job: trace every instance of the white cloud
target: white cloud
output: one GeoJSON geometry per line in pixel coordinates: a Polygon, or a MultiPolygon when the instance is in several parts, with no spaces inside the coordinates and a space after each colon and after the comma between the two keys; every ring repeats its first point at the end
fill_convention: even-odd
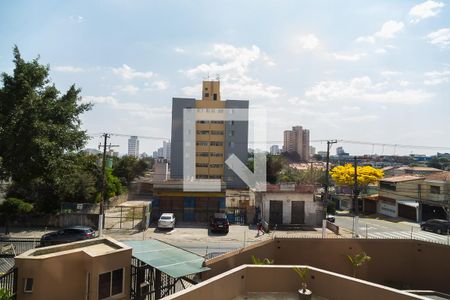
{"type": "Polygon", "coordinates": [[[377,38],[384,39],[389,39],[394,38],[396,34],[402,31],[404,27],[404,23],[391,20],[386,22],[382,25],[381,29],[372,35],[368,36],[361,36],[355,39],[356,42],[364,42],[368,43],[373,44],[375,43],[377,38]]]}
{"type": "Polygon", "coordinates": [[[409,89],[397,90],[394,88],[390,88],[387,82],[374,83],[367,75],[362,77],[358,77],[345,81],[322,81],[305,91],[305,96],[314,98],[320,101],[328,101],[337,100],[346,101],[350,100],[376,102],[383,103],[416,104],[429,100],[433,95],[423,90],[413,90],[409,89]]]}
{"type": "Polygon", "coordinates": [[[82,23],[84,21],[84,17],[80,16],[71,16],[69,17],[71,21],[78,23],[82,23]]]}
{"type": "Polygon", "coordinates": [[[169,83],[166,81],[162,80],[158,80],[158,81],[153,82],[150,87],[151,90],[159,90],[157,91],[165,90],[169,87],[169,83]]]}
{"type": "Polygon", "coordinates": [[[410,82],[406,80],[400,80],[398,83],[400,86],[405,87],[410,85],[410,82]]]}
{"type": "Polygon", "coordinates": [[[380,48],[376,50],[375,49],[375,53],[380,54],[384,54],[388,52],[383,48],[380,48]]]}
{"type": "Polygon", "coordinates": [[[375,42],[375,38],[372,36],[363,36],[356,38],[355,42],[364,42],[372,44],[376,43],[375,42]]]}
{"type": "Polygon", "coordinates": [[[120,91],[134,95],[135,94],[140,90],[140,88],[136,86],[131,84],[129,84],[125,85],[117,86],[117,87],[120,91]]]}
{"type": "Polygon", "coordinates": [[[112,69],[113,73],[120,76],[124,79],[128,80],[135,79],[148,79],[153,77],[157,75],[156,74],[152,72],[141,72],[137,71],[125,64],[123,64],[122,67],[112,69]]]}
{"type": "Polygon", "coordinates": [[[404,26],[403,22],[399,22],[391,20],[386,22],[385,22],[380,30],[381,31],[376,32],[375,35],[376,37],[385,38],[393,38],[399,32],[403,30],[404,26]]]}
{"type": "Polygon", "coordinates": [[[387,77],[402,75],[402,72],[390,70],[386,70],[379,73],[382,74],[380,75],[387,77]]]}
{"type": "MultiPolygon", "coordinates": [[[[261,51],[258,47],[254,45],[249,48],[243,47],[238,47],[228,44],[215,44],[207,54],[210,57],[217,60],[210,63],[201,64],[193,68],[181,71],[189,78],[195,80],[199,80],[204,79],[209,76],[216,77],[217,74],[220,77],[222,94],[225,97],[236,97],[252,99],[260,97],[274,98],[279,96],[280,88],[273,85],[266,85],[250,75],[251,71],[251,66],[255,64],[260,64],[271,67],[275,64],[268,55],[261,51]]],[[[195,84],[196,85],[184,87],[182,90],[185,95],[192,96],[197,95],[201,93],[201,85],[195,84]]]]}
{"type": "Polygon", "coordinates": [[[314,34],[310,33],[309,34],[303,35],[296,38],[294,42],[297,48],[298,47],[308,50],[313,50],[319,47],[320,46],[320,42],[319,40],[314,34]]]}
{"type": "Polygon", "coordinates": [[[170,118],[171,113],[171,109],[165,106],[159,107],[155,107],[139,103],[133,102],[123,102],[116,98],[112,96],[85,96],[81,98],[83,103],[90,103],[104,105],[108,105],[110,108],[128,113],[133,116],[139,117],[148,120],[153,120],[156,118],[161,119],[165,119],[170,118]]]}
{"type": "Polygon", "coordinates": [[[441,9],[446,5],[442,2],[437,2],[430,0],[429,0],[410,8],[412,9],[408,12],[411,18],[411,23],[417,23],[424,19],[435,16],[440,13],[441,9]]]}
{"type": "Polygon", "coordinates": [[[55,71],[60,72],[75,73],[82,72],[85,70],[83,69],[78,67],[70,66],[56,66],[52,68],[55,71]]]}
{"type": "Polygon", "coordinates": [[[426,85],[436,85],[448,82],[450,81],[450,69],[444,69],[446,70],[438,71],[433,71],[427,72],[424,74],[426,78],[424,81],[425,86],[426,85]]]}
{"type": "Polygon", "coordinates": [[[445,48],[449,46],[450,44],[450,28],[443,28],[433,32],[429,33],[426,37],[427,38],[429,43],[435,45],[442,47],[440,48],[445,48]]]}
{"type": "Polygon", "coordinates": [[[179,47],[176,47],[175,49],[174,47],[174,51],[177,53],[184,53],[185,51],[185,49],[179,47]]]}
{"type": "Polygon", "coordinates": [[[334,59],[338,60],[351,61],[357,61],[361,59],[363,57],[367,56],[367,53],[346,54],[345,54],[333,53],[331,55],[334,59]]]}

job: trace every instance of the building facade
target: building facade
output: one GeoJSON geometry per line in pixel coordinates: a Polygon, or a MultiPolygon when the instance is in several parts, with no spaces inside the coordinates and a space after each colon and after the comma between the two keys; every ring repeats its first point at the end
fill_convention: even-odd
{"type": "Polygon", "coordinates": [[[310,133],[308,129],[305,129],[301,126],[293,126],[292,130],[288,130],[284,131],[283,148],[283,152],[295,152],[299,155],[301,160],[305,161],[309,161],[310,157],[310,133]]]}
{"type": "Polygon", "coordinates": [[[278,145],[272,145],[270,148],[270,154],[272,155],[276,155],[280,154],[281,151],[278,145]]]}
{"type": "Polygon", "coordinates": [[[248,121],[220,120],[196,120],[195,129],[196,129],[195,140],[195,157],[186,158],[183,148],[183,113],[184,109],[197,109],[197,111],[215,112],[219,112],[224,109],[248,109],[249,102],[245,100],[226,100],[222,101],[220,93],[220,81],[204,81],[202,88],[202,99],[198,100],[191,98],[173,98],[172,113],[172,133],[171,156],[171,179],[183,179],[183,163],[185,158],[195,160],[196,179],[219,179],[226,183],[228,188],[242,188],[246,187],[245,183],[229,168],[225,164],[226,159],[233,154],[237,156],[244,164],[247,160],[248,152],[248,121]]]}
{"type": "Polygon", "coordinates": [[[139,141],[137,136],[130,136],[130,138],[128,140],[128,156],[132,156],[138,158],[139,156],[139,141]]]}

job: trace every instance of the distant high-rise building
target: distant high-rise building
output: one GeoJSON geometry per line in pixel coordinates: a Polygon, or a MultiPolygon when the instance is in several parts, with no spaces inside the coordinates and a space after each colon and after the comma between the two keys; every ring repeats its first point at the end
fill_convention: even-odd
{"type": "Polygon", "coordinates": [[[280,149],[278,145],[272,145],[270,148],[270,154],[275,155],[281,154],[279,153],[281,152],[280,149]]]}
{"type": "Polygon", "coordinates": [[[303,129],[302,126],[293,126],[292,130],[288,130],[284,131],[284,135],[283,152],[296,152],[300,157],[303,161],[308,161],[310,158],[310,133],[308,129],[303,129]]]}
{"type": "Polygon", "coordinates": [[[346,153],[343,147],[337,147],[336,150],[336,154],[339,156],[349,156],[349,153],[346,153]]]}
{"type": "Polygon", "coordinates": [[[316,154],[316,148],[312,146],[309,147],[310,151],[310,155],[311,157],[316,154]]]}
{"type": "MultiPolygon", "coordinates": [[[[233,154],[244,163],[248,160],[248,121],[220,120],[207,120],[197,119],[195,126],[196,130],[195,141],[195,157],[188,158],[195,162],[195,168],[196,178],[201,179],[220,179],[226,183],[227,187],[236,188],[247,186],[224,162],[233,154]]],[[[222,100],[220,92],[220,81],[203,81],[202,88],[202,98],[198,100],[191,98],[173,98],[172,107],[171,164],[171,178],[178,179],[183,178],[183,167],[186,156],[183,152],[183,113],[184,109],[192,108],[193,109],[219,112],[224,109],[234,110],[235,109],[248,109],[249,101],[243,100],[222,100]]]]}
{"type": "Polygon", "coordinates": [[[157,153],[157,157],[160,158],[164,158],[164,149],[165,148],[162,147],[158,148],[157,153]]]}
{"type": "Polygon", "coordinates": [[[128,156],[132,156],[138,158],[139,156],[139,141],[137,136],[131,136],[128,140],[128,156]]]}
{"type": "Polygon", "coordinates": [[[163,153],[162,157],[165,159],[169,159],[170,161],[171,151],[171,142],[169,141],[170,142],[163,141],[163,153]]]}

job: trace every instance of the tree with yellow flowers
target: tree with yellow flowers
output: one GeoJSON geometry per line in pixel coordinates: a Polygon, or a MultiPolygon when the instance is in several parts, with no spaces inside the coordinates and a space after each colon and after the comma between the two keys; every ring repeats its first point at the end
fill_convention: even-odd
{"type": "MultiPolygon", "coordinates": [[[[345,164],[347,165],[334,167],[330,172],[331,176],[337,185],[352,186],[354,185],[354,176],[355,170],[353,164],[345,164]]],[[[367,186],[368,184],[375,183],[384,176],[384,172],[380,169],[374,168],[370,166],[357,166],[357,180],[358,186],[363,187],[367,186]]]]}

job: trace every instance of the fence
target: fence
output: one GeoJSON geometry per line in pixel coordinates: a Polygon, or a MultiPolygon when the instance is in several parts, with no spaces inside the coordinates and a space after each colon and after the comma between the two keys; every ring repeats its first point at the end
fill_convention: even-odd
{"type": "Polygon", "coordinates": [[[17,289],[17,270],[18,269],[14,268],[2,275],[0,275],[0,289],[3,289],[9,292],[11,300],[15,300],[16,299],[17,289]]]}
{"type": "Polygon", "coordinates": [[[149,206],[136,207],[134,206],[117,206],[108,208],[105,212],[105,229],[128,229],[143,230],[148,228],[148,222],[150,214],[149,206]]]}
{"type": "Polygon", "coordinates": [[[0,240],[0,256],[6,256],[13,257],[31,249],[35,248],[40,246],[40,238],[5,238],[1,237],[0,240]]]}

